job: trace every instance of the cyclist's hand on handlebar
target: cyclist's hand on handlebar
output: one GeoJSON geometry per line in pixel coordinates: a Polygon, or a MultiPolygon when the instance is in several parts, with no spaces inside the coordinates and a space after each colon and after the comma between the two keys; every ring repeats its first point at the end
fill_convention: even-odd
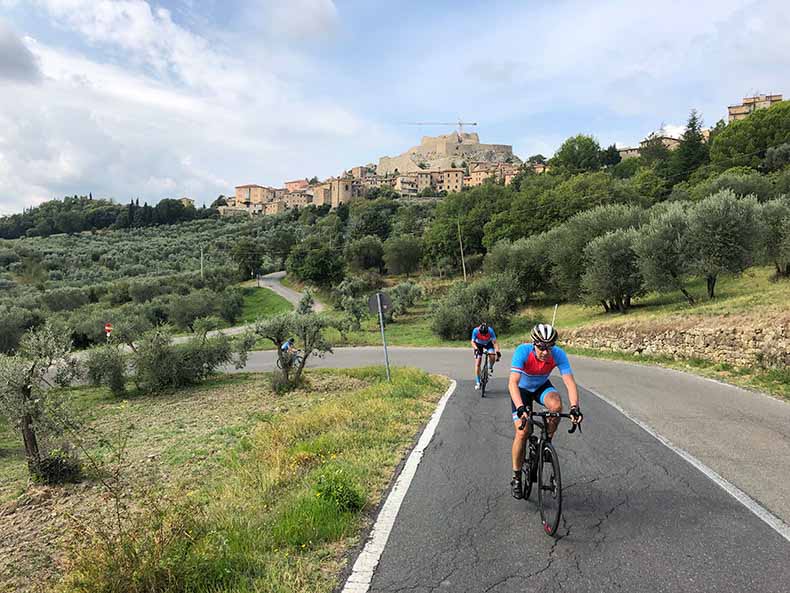
{"type": "Polygon", "coordinates": [[[580,410],[579,406],[571,406],[569,413],[573,424],[581,424],[584,417],[580,410]]]}
{"type": "Polygon", "coordinates": [[[516,413],[518,418],[522,418],[527,412],[528,410],[526,406],[522,405],[516,409],[516,413]]]}
{"type": "Polygon", "coordinates": [[[501,352],[497,351],[496,354],[496,361],[498,362],[501,358],[501,352]]]}

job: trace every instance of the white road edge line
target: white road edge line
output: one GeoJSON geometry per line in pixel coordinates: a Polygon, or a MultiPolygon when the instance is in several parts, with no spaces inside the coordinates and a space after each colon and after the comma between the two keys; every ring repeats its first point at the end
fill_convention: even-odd
{"type": "Polygon", "coordinates": [[[366,544],[356,560],[351,573],[342,589],[342,593],[367,593],[374,573],[387,542],[397,515],[425,450],[431,441],[447,402],[456,389],[457,383],[452,379],[450,385],[438,404],[436,409],[424,430],[417,444],[410,454],[391,491],[381,509],[366,544]]]}
{"type": "Polygon", "coordinates": [[[790,543],[790,526],[762,506],[748,495],[688,452],[676,446],[670,441],[658,433],[650,426],[632,415],[621,406],[605,396],[587,387],[582,387],[617,410],[627,418],[636,424],[668,448],[673,451],[709,478],[785,539],[790,543]]]}

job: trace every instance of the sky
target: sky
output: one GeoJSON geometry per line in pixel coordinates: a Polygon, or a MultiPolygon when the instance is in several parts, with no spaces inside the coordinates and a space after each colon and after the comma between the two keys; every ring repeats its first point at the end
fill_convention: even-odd
{"type": "Polygon", "coordinates": [[[348,168],[405,152],[423,136],[449,133],[453,126],[414,126],[414,122],[474,121],[482,143],[510,144],[521,159],[537,153],[550,156],[569,135],[591,133],[603,145],[633,146],[653,130],[681,131],[691,109],[699,110],[707,126],[726,116],[727,107],[756,92],[790,93],[790,5],[786,0],[609,1],[453,0],[411,1],[339,0],[0,0],[0,214],[10,214],[53,198],[88,193],[122,202],[135,198],[152,203],[167,197],[190,197],[207,204],[241,184],[281,186],[286,180],[337,175],[348,168]]]}

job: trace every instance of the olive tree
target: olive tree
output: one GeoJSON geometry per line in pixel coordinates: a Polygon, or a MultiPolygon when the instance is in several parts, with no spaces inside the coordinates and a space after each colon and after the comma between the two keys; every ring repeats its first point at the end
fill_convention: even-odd
{"type": "Polygon", "coordinates": [[[61,435],[68,422],[63,391],[55,388],[67,386],[77,378],[79,372],[76,361],[70,357],[71,343],[66,334],[57,330],[49,323],[36,330],[32,330],[24,335],[15,356],[0,355],[0,411],[21,434],[28,468],[31,477],[37,480],[49,481],[51,476],[50,469],[57,458],[53,459],[53,451],[48,449],[49,439],[61,435]]]}
{"type": "Polygon", "coordinates": [[[253,331],[254,335],[269,340],[275,346],[281,373],[275,375],[273,385],[276,391],[287,391],[300,384],[303,371],[309,357],[314,355],[320,357],[332,352],[332,345],[324,337],[324,330],[334,325],[325,315],[313,313],[298,314],[293,312],[257,321],[253,331]],[[281,349],[284,343],[293,336],[297,343],[301,345],[303,354],[296,365],[292,356],[281,349]]]}
{"type": "Polygon", "coordinates": [[[584,249],[590,241],[611,231],[633,227],[638,227],[644,212],[639,207],[620,205],[604,205],[575,215],[557,229],[551,231],[549,256],[552,263],[551,273],[552,281],[557,287],[564,298],[568,300],[576,300],[582,295],[581,279],[586,269],[584,258],[584,249]]]}
{"type": "Polygon", "coordinates": [[[692,247],[689,240],[689,224],[687,211],[683,204],[673,202],[661,207],[661,211],[647,223],[641,227],[634,248],[638,256],[639,267],[647,288],[659,291],[678,290],[684,295],[690,305],[694,305],[694,299],[684,286],[684,278],[691,272],[693,259],[692,247]]]}
{"type": "Polygon", "coordinates": [[[713,194],[699,203],[689,213],[689,233],[692,250],[695,258],[693,264],[694,269],[706,278],[708,298],[714,298],[718,275],[723,272],[740,273],[752,263],[757,230],[756,224],[757,200],[752,196],[740,198],[730,188],[713,194]]]}
{"type": "Polygon", "coordinates": [[[351,269],[355,271],[370,269],[372,268],[381,271],[383,266],[383,257],[384,251],[381,240],[376,236],[367,235],[348,243],[345,250],[345,257],[351,269]]]}
{"type": "Polygon", "coordinates": [[[643,292],[643,280],[639,269],[638,260],[634,247],[638,235],[636,229],[620,229],[595,238],[584,248],[584,258],[586,270],[581,280],[583,293],[587,302],[600,303],[607,312],[613,311],[626,312],[630,307],[632,298],[643,292]]]}
{"type": "Polygon", "coordinates": [[[388,272],[396,275],[405,273],[407,276],[418,269],[420,260],[422,255],[422,248],[421,241],[417,238],[411,235],[402,235],[400,236],[392,236],[384,243],[383,247],[384,251],[383,256],[388,272]]]}
{"type": "Polygon", "coordinates": [[[786,246],[790,241],[790,197],[784,197],[763,203],[759,208],[758,219],[761,231],[759,235],[763,253],[767,260],[775,265],[777,278],[790,276],[790,259],[788,255],[786,246]]]}

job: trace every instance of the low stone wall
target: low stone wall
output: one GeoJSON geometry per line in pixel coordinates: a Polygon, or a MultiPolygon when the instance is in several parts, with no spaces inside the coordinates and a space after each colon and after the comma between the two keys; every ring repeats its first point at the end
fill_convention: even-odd
{"type": "Polygon", "coordinates": [[[790,312],[759,317],[747,315],[724,315],[704,317],[687,317],[675,316],[657,321],[641,321],[594,325],[561,331],[561,342],[570,346],[602,349],[632,353],[663,355],[677,359],[702,358],[741,367],[786,368],[790,365],[790,312]]]}

